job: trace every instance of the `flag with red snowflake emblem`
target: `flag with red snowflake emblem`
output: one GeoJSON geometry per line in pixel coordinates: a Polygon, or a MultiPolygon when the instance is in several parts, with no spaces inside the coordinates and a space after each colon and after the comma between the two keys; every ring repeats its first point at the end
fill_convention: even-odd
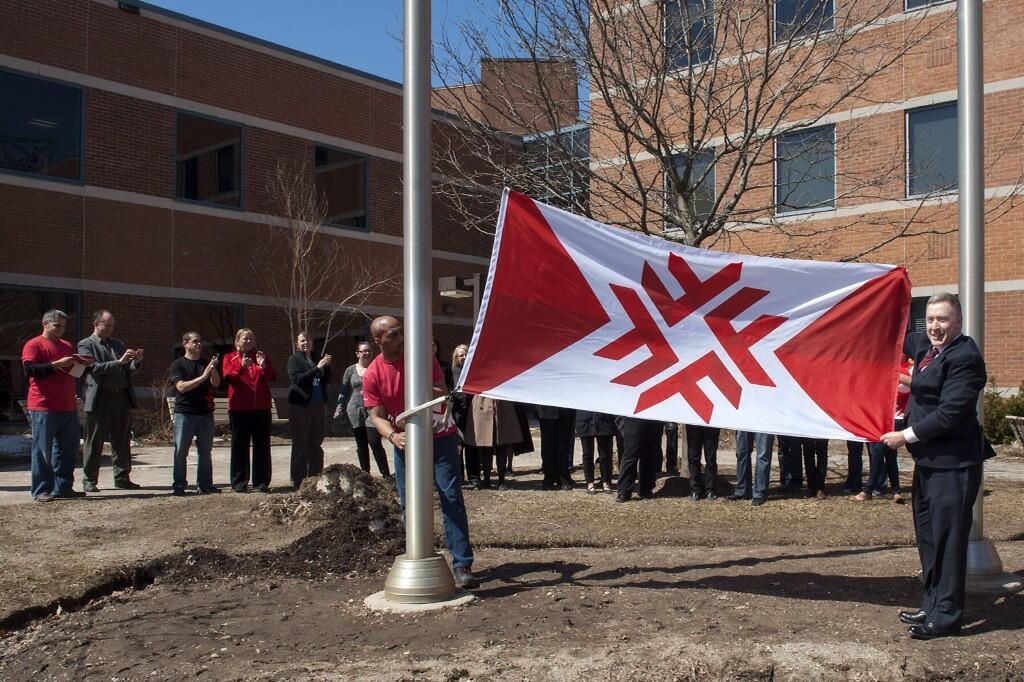
{"type": "Polygon", "coordinates": [[[487,282],[459,390],[493,398],[757,432],[832,439],[875,440],[892,428],[897,378],[910,295],[909,281],[903,268],[887,265],[778,259],[696,249],[591,221],[505,190],[487,282]]]}

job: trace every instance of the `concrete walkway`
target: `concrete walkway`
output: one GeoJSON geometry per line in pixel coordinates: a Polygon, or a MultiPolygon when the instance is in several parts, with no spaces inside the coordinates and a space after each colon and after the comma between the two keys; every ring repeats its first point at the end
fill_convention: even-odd
{"type": "MultiPolygon", "coordinates": [[[[101,492],[89,496],[117,497],[123,495],[166,495],[171,491],[173,448],[169,446],[138,446],[133,448],[133,480],[144,487],[139,492],[113,489],[109,459],[105,454],[101,469],[99,485],[101,492]]],[[[23,503],[30,501],[30,461],[26,455],[16,458],[0,458],[0,505],[23,503]]],[[[1024,458],[1003,456],[986,462],[985,475],[990,478],[1024,482],[1024,458]]],[[[325,465],[336,463],[358,464],[354,438],[338,437],[324,440],[325,465]]],[[[273,490],[285,491],[289,485],[290,444],[271,446],[273,490]]],[[[228,479],[230,449],[228,441],[216,441],[213,451],[214,484],[229,492],[228,479]]],[[[541,467],[539,433],[534,427],[534,452],[516,456],[514,465],[516,472],[537,472],[541,467]]],[[[720,475],[727,478],[735,475],[735,451],[723,447],[719,452],[720,475]]],[[[829,481],[846,474],[846,455],[832,452],[830,456],[829,481]]],[[[195,451],[189,457],[188,480],[191,485],[195,482],[195,451]]],[[[911,472],[913,464],[909,456],[900,456],[900,472],[911,472]]],[[[75,489],[81,490],[81,465],[75,471],[75,489]]],[[[680,454],[680,466],[685,473],[685,441],[680,454]]],[[[578,466],[581,460],[578,439],[573,462],[578,466]]],[[[868,470],[867,456],[865,452],[865,478],[868,470]]],[[[582,481],[582,472],[577,472],[576,479],[582,481]]],[[[390,449],[386,447],[390,462],[392,458],[390,449]]],[[[773,479],[778,477],[773,465],[773,479]]],[[[375,477],[379,474],[371,463],[375,477]]]]}

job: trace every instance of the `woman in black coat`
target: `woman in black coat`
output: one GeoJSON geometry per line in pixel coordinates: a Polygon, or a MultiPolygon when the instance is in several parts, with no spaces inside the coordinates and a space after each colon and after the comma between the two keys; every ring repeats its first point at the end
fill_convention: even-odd
{"type": "Polygon", "coordinates": [[[296,352],[288,359],[287,367],[290,383],[288,395],[289,409],[289,423],[292,441],[290,474],[293,486],[298,487],[306,477],[319,475],[323,468],[323,456],[322,442],[324,437],[326,390],[326,385],[330,378],[331,355],[326,355],[314,362],[312,355],[312,343],[306,332],[299,332],[295,342],[296,352]]]}
{"type": "Polygon", "coordinates": [[[576,435],[580,438],[584,472],[588,493],[598,493],[597,483],[599,483],[605,492],[613,492],[612,481],[612,445],[616,430],[614,417],[608,414],[577,410],[575,420],[576,435]],[[595,440],[597,445],[601,481],[595,483],[595,473],[594,458],[595,440]]]}

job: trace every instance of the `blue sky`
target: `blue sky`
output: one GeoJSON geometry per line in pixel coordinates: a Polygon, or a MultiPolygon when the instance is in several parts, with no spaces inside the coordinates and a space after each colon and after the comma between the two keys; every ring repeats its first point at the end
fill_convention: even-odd
{"type": "MultiPolygon", "coordinates": [[[[295,2],[276,0],[147,0],[152,4],[243,33],[285,46],[398,82],[402,82],[402,0],[302,0],[295,2]]],[[[436,41],[444,25],[451,31],[458,20],[480,15],[480,0],[432,0],[432,31],[436,41]]]]}

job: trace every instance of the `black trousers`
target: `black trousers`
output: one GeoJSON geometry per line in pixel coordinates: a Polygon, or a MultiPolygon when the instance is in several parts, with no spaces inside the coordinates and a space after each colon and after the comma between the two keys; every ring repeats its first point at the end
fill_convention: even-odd
{"type": "Polygon", "coordinates": [[[252,462],[251,473],[253,486],[270,485],[271,477],[270,433],[271,425],[271,412],[267,410],[254,410],[250,411],[229,411],[230,428],[232,437],[230,464],[230,480],[233,488],[244,488],[250,481],[250,462],[249,458],[250,442],[252,447],[252,462]]]}
{"type": "Polygon", "coordinates": [[[778,456],[780,475],[780,486],[787,492],[797,492],[801,489],[803,482],[803,471],[801,453],[800,438],[791,436],[778,436],[778,456]]]}
{"type": "Polygon", "coordinates": [[[371,449],[379,472],[382,476],[386,477],[390,475],[390,471],[387,456],[382,444],[381,436],[374,426],[353,427],[353,433],[356,443],[357,455],[360,467],[366,473],[370,473],[370,453],[371,449]]]}
{"type": "Polygon", "coordinates": [[[511,446],[504,445],[495,447],[487,446],[476,446],[483,480],[489,483],[491,475],[495,468],[495,459],[497,468],[497,480],[499,485],[503,483],[510,464],[510,454],[512,450],[511,446]]]}
{"type": "Polygon", "coordinates": [[[594,457],[596,440],[600,473],[600,483],[611,484],[613,467],[612,460],[613,438],[612,434],[602,436],[579,436],[581,446],[582,460],[585,480],[589,484],[595,482],[595,464],[594,457]]]}
{"type": "Polygon", "coordinates": [[[468,480],[479,480],[481,473],[481,465],[479,453],[477,447],[472,445],[462,444],[465,472],[465,478],[468,480]]]}
{"type": "Polygon", "coordinates": [[[713,490],[717,472],[717,453],[720,429],[699,425],[688,425],[686,427],[687,449],[690,487],[691,491],[695,490],[702,493],[713,490]],[[701,456],[702,449],[705,463],[702,476],[701,456]]]}
{"type": "Polygon", "coordinates": [[[816,494],[819,490],[824,490],[828,463],[828,439],[800,438],[800,445],[803,455],[804,468],[807,482],[808,494],[816,494]]]}
{"type": "Polygon", "coordinates": [[[678,424],[668,421],[665,425],[665,467],[667,472],[672,473],[678,473],[678,424]]]}
{"type": "Polygon", "coordinates": [[[291,438],[290,476],[292,484],[297,488],[306,477],[317,476],[322,472],[324,456],[322,445],[325,428],[324,404],[320,402],[313,402],[308,406],[289,404],[289,426],[291,438]]]}
{"type": "Polygon", "coordinates": [[[925,591],[921,607],[927,614],[927,621],[942,629],[959,627],[962,621],[965,601],[967,552],[972,521],[972,508],[978,494],[982,469],[980,463],[966,468],[956,469],[938,469],[916,466],[913,477],[913,506],[917,544],[922,568],[921,580],[925,591]]]}
{"type": "Polygon", "coordinates": [[[621,430],[624,442],[624,451],[621,459],[618,488],[618,496],[626,498],[630,497],[635,483],[639,477],[638,492],[641,497],[648,497],[652,495],[657,475],[657,455],[660,448],[663,425],[661,422],[634,418],[622,418],[621,423],[621,430]]]}
{"type": "Polygon", "coordinates": [[[112,458],[112,473],[115,484],[129,481],[132,468],[130,442],[131,404],[126,390],[114,391],[101,390],[96,399],[94,409],[85,413],[83,459],[83,480],[96,484],[98,480],[104,442],[111,443],[112,458]]]}
{"type": "Polygon", "coordinates": [[[574,431],[575,410],[560,409],[558,419],[539,419],[541,435],[541,455],[544,487],[554,487],[571,480],[572,453],[575,436],[574,431]]]}

